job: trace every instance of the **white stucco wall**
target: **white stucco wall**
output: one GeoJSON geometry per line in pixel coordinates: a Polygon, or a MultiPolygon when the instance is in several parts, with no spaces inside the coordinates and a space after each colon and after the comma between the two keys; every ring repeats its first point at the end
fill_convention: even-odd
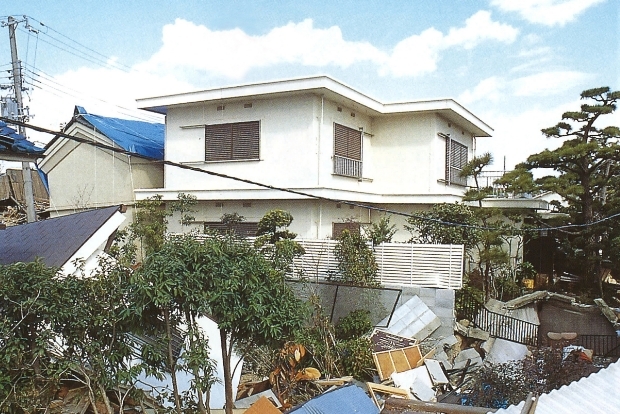
{"type": "MultiPolygon", "coordinates": [[[[318,129],[314,120],[314,109],[312,100],[296,97],[277,100],[253,100],[226,104],[224,110],[217,111],[217,104],[196,105],[170,108],[167,118],[166,159],[187,164],[220,173],[253,180],[274,185],[292,187],[302,187],[316,184],[318,129]],[[206,124],[239,122],[260,120],[260,161],[205,162],[204,126],[206,124]],[[252,108],[244,108],[244,103],[252,103],[252,108]]],[[[165,166],[165,189],[183,191],[203,189],[220,190],[256,188],[252,185],[181,169],[171,166],[165,166]]]]}

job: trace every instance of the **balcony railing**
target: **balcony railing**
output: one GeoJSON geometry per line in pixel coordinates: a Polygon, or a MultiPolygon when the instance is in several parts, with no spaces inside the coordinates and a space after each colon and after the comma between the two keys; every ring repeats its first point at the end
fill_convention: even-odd
{"type": "Polygon", "coordinates": [[[334,174],[339,175],[358,178],[362,178],[362,161],[344,157],[340,156],[334,155],[333,159],[334,161],[334,174]]]}

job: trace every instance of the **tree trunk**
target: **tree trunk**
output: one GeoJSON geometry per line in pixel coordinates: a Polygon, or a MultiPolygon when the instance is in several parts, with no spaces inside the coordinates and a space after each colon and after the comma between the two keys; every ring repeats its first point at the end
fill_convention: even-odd
{"type": "Polygon", "coordinates": [[[166,334],[167,344],[167,351],[168,365],[171,371],[171,378],[175,403],[176,410],[178,414],[182,413],[181,405],[176,375],[176,364],[174,358],[172,347],[172,331],[170,317],[170,313],[169,309],[165,309],[164,314],[166,334]]]}
{"type": "Polygon", "coordinates": [[[222,356],[223,368],[224,374],[225,396],[225,414],[233,414],[233,397],[231,368],[230,363],[231,357],[228,346],[227,336],[227,331],[223,329],[220,329],[220,337],[222,356]]]}
{"type": "MultiPolygon", "coordinates": [[[[194,333],[196,328],[196,324],[195,317],[186,310],[186,320],[188,324],[190,329],[189,342],[190,349],[193,349],[195,345],[194,337],[194,333]]],[[[200,387],[196,386],[196,390],[198,401],[198,410],[200,414],[206,414],[205,406],[203,396],[203,391],[200,387]]],[[[194,367],[192,367],[193,374],[197,382],[200,374],[198,369],[195,365],[194,367]]]]}
{"type": "MultiPolygon", "coordinates": [[[[114,414],[114,410],[113,410],[109,399],[107,395],[105,387],[100,383],[98,381],[97,385],[98,387],[107,410],[109,414],[114,414]]],[[[122,412],[122,401],[121,403],[120,412],[122,412]]]]}

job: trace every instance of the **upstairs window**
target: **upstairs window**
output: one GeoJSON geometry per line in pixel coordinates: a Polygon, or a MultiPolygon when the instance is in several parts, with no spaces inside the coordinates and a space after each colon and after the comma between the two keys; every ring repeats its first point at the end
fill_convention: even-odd
{"type": "Polygon", "coordinates": [[[467,177],[459,177],[463,168],[468,161],[468,147],[455,141],[448,137],[446,140],[446,161],[445,180],[448,185],[452,184],[466,186],[467,184],[467,177]]]}
{"type": "Polygon", "coordinates": [[[360,178],[362,177],[362,132],[358,130],[334,123],[334,174],[360,178]]]}
{"type": "Polygon", "coordinates": [[[259,160],[260,121],[205,125],[205,161],[252,160],[259,160]]]}

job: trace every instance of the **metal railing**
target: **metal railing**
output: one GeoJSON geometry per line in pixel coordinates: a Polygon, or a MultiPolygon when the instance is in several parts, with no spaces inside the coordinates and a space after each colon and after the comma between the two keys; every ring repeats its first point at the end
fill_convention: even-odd
{"type": "Polygon", "coordinates": [[[480,329],[488,332],[491,337],[503,339],[513,342],[534,346],[539,346],[539,325],[488,310],[485,306],[472,295],[466,291],[461,290],[457,292],[456,305],[456,310],[457,319],[467,319],[480,329]]]}
{"type": "Polygon", "coordinates": [[[334,155],[333,159],[334,161],[334,174],[358,178],[362,178],[362,161],[344,157],[340,156],[334,155]]]}
{"type": "Polygon", "coordinates": [[[584,348],[593,350],[594,354],[597,355],[607,357],[620,357],[620,338],[616,335],[579,335],[574,341],[576,345],[584,346],[584,348]]]}

